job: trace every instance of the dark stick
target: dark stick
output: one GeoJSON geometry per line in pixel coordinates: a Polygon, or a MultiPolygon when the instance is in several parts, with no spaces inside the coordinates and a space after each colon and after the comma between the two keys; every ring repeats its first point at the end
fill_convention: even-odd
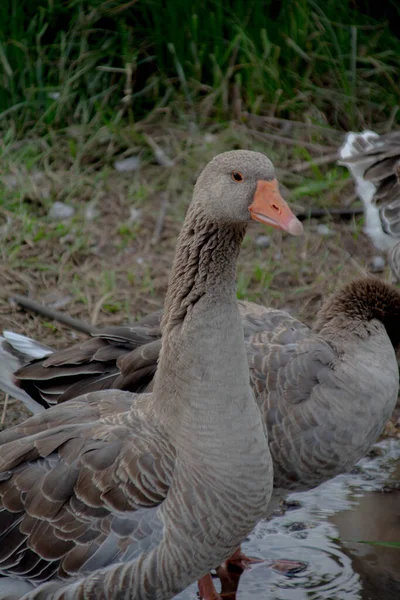
{"type": "Polygon", "coordinates": [[[15,295],[10,299],[26,310],[42,316],[56,321],[67,326],[68,327],[77,331],[90,335],[97,330],[93,327],[78,319],[73,318],[61,312],[48,308],[24,296],[19,295],[15,295]]]}
{"type": "Polygon", "coordinates": [[[315,208],[305,209],[304,212],[296,214],[297,217],[301,222],[310,218],[322,218],[328,216],[336,217],[340,217],[344,219],[349,219],[353,216],[362,215],[364,211],[361,207],[357,207],[353,208],[339,208],[323,209],[315,208]]]}
{"type": "Polygon", "coordinates": [[[326,134],[326,135],[330,136],[334,135],[341,138],[343,137],[343,132],[333,129],[328,126],[317,125],[310,123],[306,122],[296,121],[289,119],[282,118],[270,116],[264,116],[254,115],[250,113],[246,112],[242,112],[242,117],[251,121],[257,122],[262,124],[268,122],[278,124],[287,124],[292,126],[297,127],[316,130],[326,134]]]}
{"type": "Polygon", "coordinates": [[[333,152],[334,148],[328,146],[324,146],[319,144],[305,141],[301,141],[301,144],[297,139],[284,136],[276,134],[272,134],[265,132],[261,132],[257,130],[246,128],[247,132],[254,136],[257,139],[263,140],[275,141],[279,143],[288,145],[293,146],[300,145],[305,148],[318,152],[325,152],[329,151],[333,152]]]}
{"type": "Polygon", "coordinates": [[[300,173],[309,169],[315,166],[320,166],[334,162],[338,161],[338,151],[332,153],[326,154],[320,157],[315,157],[311,160],[292,166],[291,170],[296,173],[300,173]]]}
{"type": "Polygon", "coordinates": [[[163,191],[160,195],[161,195],[161,207],[158,216],[153,236],[152,240],[152,244],[155,245],[159,242],[163,228],[168,206],[169,200],[169,196],[167,192],[163,191]]]}

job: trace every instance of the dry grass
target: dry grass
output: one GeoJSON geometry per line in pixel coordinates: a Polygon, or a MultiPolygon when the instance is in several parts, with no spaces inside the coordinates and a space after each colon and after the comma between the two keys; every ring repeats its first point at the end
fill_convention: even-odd
{"type": "MultiPolygon", "coordinates": [[[[0,209],[0,329],[10,329],[30,336],[57,348],[70,344],[82,336],[57,324],[23,312],[8,300],[14,294],[28,294],[33,298],[96,325],[127,323],[162,306],[176,238],[190,197],[193,183],[200,169],[217,152],[238,147],[257,149],[268,153],[277,165],[281,181],[289,188],[289,199],[304,207],[337,207],[345,205],[354,192],[345,171],[331,163],[318,167],[309,162],[313,158],[323,164],[322,147],[331,155],[341,135],[334,131],[320,132],[291,124],[291,145],[272,142],[268,135],[282,135],[282,123],[264,123],[258,124],[234,124],[211,131],[190,133],[177,127],[142,124],[140,141],[130,139],[129,130],[115,135],[105,130],[94,140],[65,135],[50,145],[41,140],[4,148],[0,174],[2,202],[0,209]],[[75,207],[75,216],[67,222],[52,221],[46,214],[56,199],[75,207]],[[118,174],[112,166],[114,159],[129,154],[142,156],[142,166],[135,172],[118,174]],[[154,149],[158,147],[174,162],[174,166],[161,166],[155,158],[154,149]],[[305,148],[304,142],[317,146],[305,148]]],[[[238,272],[238,296],[264,304],[283,308],[310,324],[323,299],[340,284],[367,273],[370,257],[376,253],[362,232],[362,220],[334,221],[326,219],[305,223],[305,237],[293,238],[254,224],[249,228],[240,257],[238,272]],[[270,248],[264,249],[257,245],[258,235],[270,235],[270,248]],[[330,236],[319,235],[316,226],[322,222],[329,226],[330,236]]],[[[22,417],[19,404],[8,407],[5,423],[9,424],[22,417]]]]}

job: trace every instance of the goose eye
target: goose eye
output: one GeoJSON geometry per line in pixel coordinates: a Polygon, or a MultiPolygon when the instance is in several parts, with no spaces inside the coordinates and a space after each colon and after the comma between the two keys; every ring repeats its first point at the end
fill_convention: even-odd
{"type": "Polygon", "coordinates": [[[242,182],[244,180],[243,176],[240,172],[234,171],[232,173],[232,179],[236,182],[242,182]]]}

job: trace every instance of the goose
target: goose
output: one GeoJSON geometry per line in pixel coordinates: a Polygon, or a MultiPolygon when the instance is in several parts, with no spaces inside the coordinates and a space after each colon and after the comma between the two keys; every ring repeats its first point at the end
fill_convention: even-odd
{"type": "Polygon", "coordinates": [[[162,341],[152,394],[135,394],[114,389],[90,393],[47,410],[0,434],[0,572],[12,593],[13,579],[18,598],[22,582],[33,585],[23,600],[79,600],[85,598],[108,599],[167,600],[198,579],[203,598],[217,598],[209,572],[237,551],[238,547],[266,511],[271,496],[273,476],[266,429],[250,386],[243,331],[235,295],[235,266],[249,219],[283,229],[294,235],[302,234],[302,226],[280,195],[272,163],[264,154],[247,151],[233,151],[216,156],[200,174],[177,244],[161,323],[162,341]]]}
{"type": "Polygon", "coordinates": [[[339,150],[339,164],[347,166],[355,181],[357,194],[363,203],[365,218],[365,232],[377,249],[381,251],[388,251],[395,245],[400,238],[400,130],[380,135],[370,130],[366,130],[361,133],[350,132],[346,134],[345,140],[339,150]]]}
{"type": "MultiPolygon", "coordinates": [[[[243,301],[237,302],[242,320],[251,385],[268,431],[269,444],[274,470],[274,493],[267,512],[269,516],[281,498],[289,492],[310,489],[343,472],[350,470],[377,440],[397,401],[399,383],[396,356],[400,343],[400,292],[392,285],[373,277],[364,277],[344,285],[325,301],[311,329],[286,312],[243,301]]],[[[131,327],[109,328],[96,332],[93,338],[68,349],[50,354],[50,350],[22,337],[10,356],[15,360],[35,351],[48,353],[45,359],[37,359],[19,370],[14,380],[9,379],[8,388],[17,394],[32,394],[31,401],[43,410],[48,401],[61,402],[85,391],[104,387],[151,391],[161,345],[160,332],[161,311],[149,315],[131,327]]],[[[400,264],[400,244],[390,252],[394,269],[400,264]]],[[[225,568],[218,571],[224,590],[231,584],[225,568]]],[[[244,560],[235,566],[242,568],[247,565],[244,560]]]]}

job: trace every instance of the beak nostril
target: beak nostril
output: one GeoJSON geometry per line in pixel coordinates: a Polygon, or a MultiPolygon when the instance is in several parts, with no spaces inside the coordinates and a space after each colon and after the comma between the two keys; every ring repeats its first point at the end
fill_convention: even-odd
{"type": "Polygon", "coordinates": [[[272,208],[275,212],[279,213],[280,211],[279,207],[275,204],[272,204],[272,208]]]}

